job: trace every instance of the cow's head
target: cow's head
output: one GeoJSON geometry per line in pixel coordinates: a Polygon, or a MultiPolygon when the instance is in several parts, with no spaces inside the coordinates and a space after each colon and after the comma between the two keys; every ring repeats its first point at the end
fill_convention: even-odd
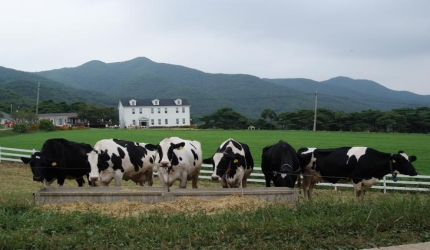
{"type": "Polygon", "coordinates": [[[234,153],[231,147],[227,147],[223,152],[218,152],[214,154],[212,158],[204,159],[202,163],[212,164],[214,171],[211,177],[212,180],[217,181],[221,179],[221,178],[226,179],[234,177],[239,167],[245,168],[246,165],[245,158],[242,154],[234,153]]]}
{"type": "Polygon", "coordinates": [[[111,158],[108,153],[108,150],[101,150],[99,151],[95,150],[91,151],[93,152],[88,153],[88,159],[91,169],[90,176],[89,174],[89,179],[92,181],[98,181],[100,172],[107,169],[109,166],[109,162],[111,158]]]}
{"type": "Polygon", "coordinates": [[[185,146],[185,142],[176,143],[172,143],[169,139],[163,139],[159,144],[157,148],[157,151],[156,158],[161,167],[163,167],[171,169],[172,166],[175,166],[179,164],[179,160],[177,156],[174,151],[175,150],[183,150],[184,146],[185,146]]]}
{"type": "MultiPolygon", "coordinates": [[[[57,162],[46,158],[41,152],[36,152],[31,155],[31,158],[25,157],[21,157],[22,162],[30,165],[33,175],[33,180],[36,181],[42,182],[46,177],[46,173],[50,171],[52,171],[56,169],[58,164],[57,162]]],[[[52,180],[48,180],[46,181],[50,181],[52,180]]]]}
{"type": "Polygon", "coordinates": [[[301,169],[294,170],[291,165],[287,164],[284,164],[281,168],[279,172],[273,172],[274,176],[273,180],[275,187],[285,187],[294,188],[297,177],[300,173],[301,169]]]}
{"type": "Polygon", "coordinates": [[[418,173],[414,167],[411,163],[417,160],[417,156],[410,156],[410,157],[405,153],[402,151],[400,151],[396,154],[391,155],[390,160],[393,167],[393,170],[405,175],[416,176],[418,173]]]}

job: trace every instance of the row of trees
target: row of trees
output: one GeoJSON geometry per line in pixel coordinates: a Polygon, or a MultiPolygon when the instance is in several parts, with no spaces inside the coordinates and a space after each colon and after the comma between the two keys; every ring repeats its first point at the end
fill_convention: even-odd
{"type": "MultiPolygon", "coordinates": [[[[418,108],[405,108],[395,109],[388,111],[370,110],[348,113],[341,111],[332,111],[328,109],[322,108],[317,109],[316,118],[316,129],[327,131],[359,131],[382,132],[419,133],[430,133],[430,107],[420,107],[418,108]]],[[[244,129],[250,126],[254,126],[259,129],[303,130],[313,130],[315,112],[312,110],[301,109],[291,112],[285,112],[277,113],[270,109],[263,110],[259,119],[255,120],[251,120],[230,108],[226,107],[218,110],[213,113],[194,120],[199,120],[199,128],[206,128],[233,129],[244,129]]],[[[96,123],[102,121],[109,121],[116,125],[119,121],[117,108],[111,107],[89,105],[83,102],[77,102],[70,104],[63,102],[58,103],[51,100],[44,100],[38,106],[38,113],[77,113],[79,118],[86,119],[92,123],[96,123]]],[[[16,120],[36,121],[37,117],[35,113],[36,107],[31,109],[29,108],[18,109],[11,112],[11,117],[16,120]]],[[[7,112],[6,108],[0,106],[0,110],[7,112]]]]}
{"type": "MultiPolygon", "coordinates": [[[[390,111],[369,110],[365,110],[358,112],[348,113],[341,111],[333,111],[323,108],[317,109],[316,130],[333,131],[359,131],[382,132],[421,133],[426,133],[430,132],[430,107],[421,107],[416,109],[406,108],[394,109],[390,111]]],[[[253,125],[259,129],[303,130],[313,130],[315,112],[311,110],[300,109],[293,112],[285,112],[277,113],[270,109],[263,110],[259,119],[255,120],[250,120],[230,108],[222,108],[212,114],[205,116],[200,119],[204,124],[200,125],[201,128],[243,129],[253,125]]]]}
{"type": "MultiPolygon", "coordinates": [[[[89,105],[83,102],[75,102],[70,104],[70,105],[65,102],[56,102],[52,100],[47,100],[40,102],[37,109],[39,114],[52,113],[77,113],[79,118],[83,119],[87,119],[91,123],[100,123],[100,121],[111,121],[112,124],[118,124],[119,120],[118,110],[112,107],[89,105]]],[[[20,108],[19,106],[14,109],[11,106],[12,111],[7,109],[10,107],[0,106],[0,110],[9,113],[10,111],[11,118],[16,121],[20,121],[37,122],[36,106],[31,108],[20,108]]]]}

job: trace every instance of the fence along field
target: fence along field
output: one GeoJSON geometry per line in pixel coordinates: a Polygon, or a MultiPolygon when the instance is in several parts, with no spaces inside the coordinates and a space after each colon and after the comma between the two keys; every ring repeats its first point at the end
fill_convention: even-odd
{"type": "MultiPolygon", "coordinates": [[[[371,187],[374,189],[381,189],[385,194],[388,190],[409,191],[413,191],[428,192],[430,185],[430,176],[424,175],[411,176],[399,175],[397,177],[398,181],[393,182],[391,175],[386,175],[384,178],[371,187]]],[[[20,157],[30,157],[31,154],[35,152],[35,150],[20,149],[3,147],[0,146],[0,163],[3,161],[22,162],[21,161],[20,157]]],[[[254,167],[254,171],[252,172],[248,182],[253,183],[258,183],[265,184],[264,176],[261,170],[261,167],[254,167]]],[[[208,164],[203,164],[200,172],[199,179],[205,179],[210,180],[212,172],[212,166],[208,164]]],[[[336,190],[339,188],[353,188],[352,184],[340,183],[335,184],[327,183],[318,183],[317,186],[324,187],[332,187],[336,190]]]]}

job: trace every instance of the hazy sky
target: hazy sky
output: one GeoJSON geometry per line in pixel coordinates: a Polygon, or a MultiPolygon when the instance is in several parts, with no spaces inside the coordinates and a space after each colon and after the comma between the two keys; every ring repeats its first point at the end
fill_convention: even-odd
{"type": "Polygon", "coordinates": [[[302,0],[293,1],[209,0],[153,0],[61,0],[0,0],[0,66],[31,72],[78,66],[92,60],[99,60],[107,63],[124,61],[143,56],[156,62],[180,65],[209,73],[248,74],[263,78],[305,78],[321,81],[338,76],[372,80],[394,90],[407,90],[415,93],[430,95],[430,0],[302,0]]]}

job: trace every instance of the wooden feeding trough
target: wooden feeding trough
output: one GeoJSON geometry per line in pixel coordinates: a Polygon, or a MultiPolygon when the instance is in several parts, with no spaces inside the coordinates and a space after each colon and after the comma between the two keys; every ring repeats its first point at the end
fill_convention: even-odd
{"type": "Polygon", "coordinates": [[[298,190],[287,188],[272,187],[268,188],[246,188],[242,189],[238,188],[232,189],[217,188],[199,189],[168,189],[164,187],[76,187],[72,188],[60,187],[41,188],[40,190],[34,193],[35,205],[54,204],[67,202],[88,201],[98,203],[102,203],[122,201],[129,201],[149,203],[154,203],[171,201],[185,197],[190,197],[204,199],[211,199],[220,198],[226,196],[239,196],[263,199],[267,201],[285,201],[295,203],[298,201],[298,190]]]}

